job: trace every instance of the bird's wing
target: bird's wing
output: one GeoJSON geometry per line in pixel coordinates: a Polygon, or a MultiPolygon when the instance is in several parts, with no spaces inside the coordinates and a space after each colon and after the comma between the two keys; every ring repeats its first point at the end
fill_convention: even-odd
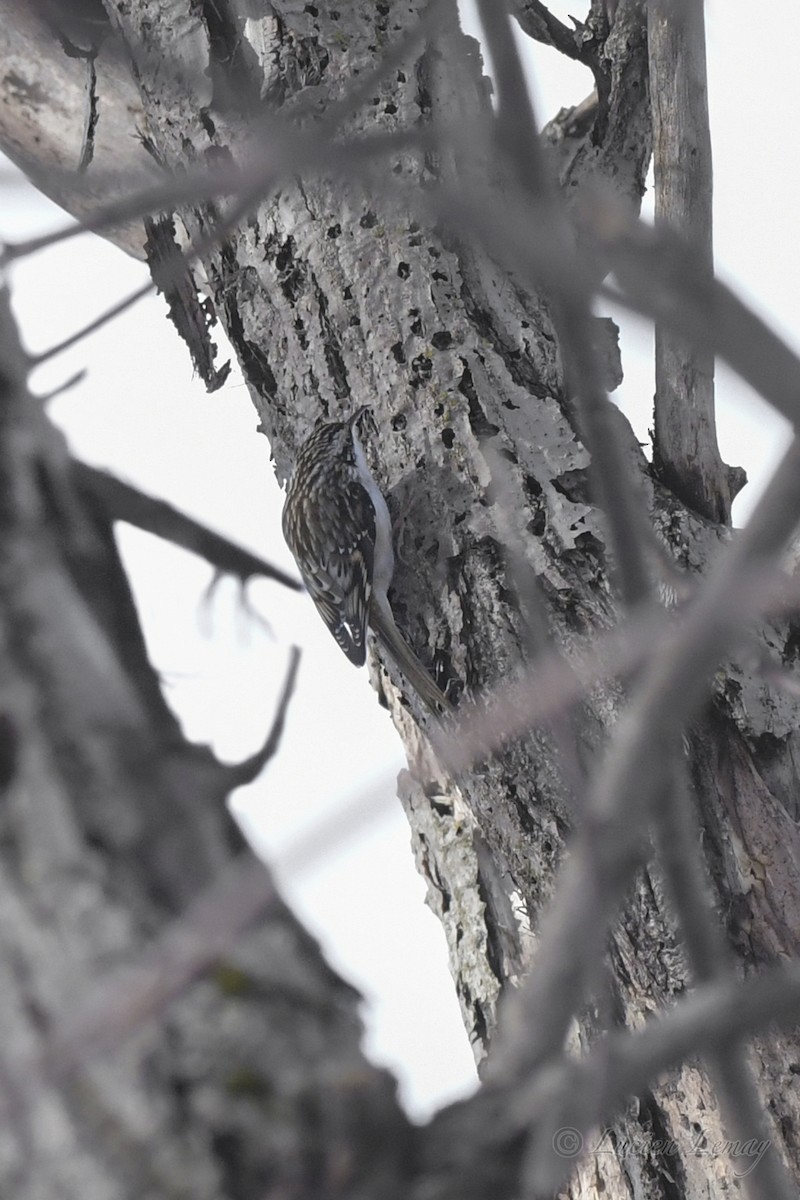
{"type": "Polygon", "coordinates": [[[327,514],[327,524],[336,530],[337,536],[318,548],[315,567],[305,574],[305,581],[323,619],[339,645],[350,660],[357,666],[363,665],[366,655],[366,632],[372,583],[375,525],[374,509],[370,497],[360,483],[353,482],[333,502],[337,511],[327,514]]]}

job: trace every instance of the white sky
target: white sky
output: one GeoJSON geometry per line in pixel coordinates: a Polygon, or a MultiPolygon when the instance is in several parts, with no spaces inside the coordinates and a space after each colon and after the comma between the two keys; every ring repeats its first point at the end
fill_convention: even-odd
{"type": "MultiPolygon", "coordinates": [[[[403,756],[389,720],[374,702],[366,672],[352,669],[306,599],[264,582],[250,587],[249,598],[272,627],[272,637],[242,613],[236,586],[227,580],[204,602],[211,570],[193,557],[134,530],[122,529],[121,541],[153,657],[188,736],[210,744],[229,761],[250,754],[265,736],[292,642],[304,648],[299,684],[279,757],[255,784],[236,795],[235,809],[277,869],[288,900],[322,940],[331,961],[366,994],[369,1051],[396,1071],[411,1109],[420,1115],[469,1086],[475,1075],[446,965],[443,934],[423,903],[424,890],[410,860],[408,831],[392,785],[403,756]],[[371,789],[377,797],[372,821],[355,837],[345,831],[325,855],[282,874],[280,857],[321,818],[342,812],[347,798],[371,789]]],[[[209,397],[193,377],[187,353],[165,318],[163,301],[151,298],[40,372],[33,382],[44,392],[86,366],[87,380],[52,404],[52,411],[78,456],[112,469],[284,567],[294,567],[280,533],[281,495],[274,481],[266,439],[256,435],[257,417],[237,371],[223,390],[209,397]]],[[[718,270],[800,350],[796,312],[800,266],[795,212],[800,186],[798,155],[785,145],[785,113],[794,97],[800,7],[788,0],[772,0],[768,21],[753,19],[751,5],[715,0],[707,6],[718,270]]],[[[97,238],[85,236],[17,266],[12,277],[14,302],[29,350],[46,349],[145,280],[145,269],[97,238]]],[[[741,522],[786,441],[785,426],[723,367],[718,369],[718,421],[723,458],[746,467],[753,482],[737,504],[741,522]]],[[[645,442],[652,406],[651,338],[643,322],[623,319],[625,382],[617,397],[645,442]]],[[[584,69],[528,42],[540,119],[583,98],[591,86],[584,69]]],[[[0,236],[11,240],[61,224],[62,214],[31,189],[20,185],[2,195],[0,236]]],[[[585,4],[551,3],[557,16],[584,15],[585,4]]]]}

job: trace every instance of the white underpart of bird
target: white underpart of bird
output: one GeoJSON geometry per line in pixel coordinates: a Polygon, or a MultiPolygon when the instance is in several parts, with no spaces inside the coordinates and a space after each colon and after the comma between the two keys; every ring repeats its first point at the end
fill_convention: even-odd
{"type": "Polygon", "coordinates": [[[394,572],[394,556],[391,519],[385,499],[367,464],[365,451],[357,430],[357,422],[353,421],[350,426],[359,481],[370,496],[375,514],[375,539],[373,563],[372,588],[374,601],[390,610],[388,599],[388,591],[394,572]]]}
{"type": "Polygon", "coordinates": [[[365,450],[357,430],[358,420],[351,420],[350,427],[359,481],[369,495],[375,514],[375,536],[370,613],[370,625],[414,688],[435,716],[439,709],[452,713],[452,706],[414,654],[396,624],[388,597],[388,591],[394,571],[393,533],[391,519],[386,501],[367,463],[365,450]]]}

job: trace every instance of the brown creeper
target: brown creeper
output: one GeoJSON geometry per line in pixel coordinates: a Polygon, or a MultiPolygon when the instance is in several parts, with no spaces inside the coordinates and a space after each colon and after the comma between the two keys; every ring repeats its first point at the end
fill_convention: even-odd
{"type": "Polygon", "coordinates": [[[319,424],[300,449],[283,509],[283,532],[308,590],[324,620],[349,660],[359,667],[366,661],[366,627],[371,626],[410,684],[433,713],[452,710],[452,706],[424,669],[396,626],[387,595],[394,568],[391,523],[386,502],[368,466],[360,436],[361,426],[370,409],[362,406],[348,421],[319,424]]]}

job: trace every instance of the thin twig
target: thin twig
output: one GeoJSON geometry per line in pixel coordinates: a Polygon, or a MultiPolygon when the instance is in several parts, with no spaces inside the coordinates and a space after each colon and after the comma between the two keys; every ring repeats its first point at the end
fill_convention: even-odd
{"type": "Polygon", "coordinates": [[[45,249],[88,232],[102,233],[113,227],[156,211],[171,210],[183,203],[199,202],[235,192],[241,184],[238,174],[229,163],[224,169],[187,171],[185,175],[169,177],[162,182],[137,189],[136,180],[131,180],[125,194],[84,216],[78,221],[72,221],[56,230],[15,243],[6,242],[0,254],[0,268],[45,249]]]}
{"type": "MultiPolygon", "coordinates": [[[[351,173],[354,168],[366,169],[374,157],[408,150],[432,148],[436,135],[428,131],[412,131],[384,135],[376,135],[342,143],[339,149],[320,148],[319,132],[312,137],[320,153],[315,163],[310,145],[302,150],[297,166],[292,165],[291,158],[276,169],[260,167],[252,173],[242,173],[240,190],[225,213],[216,220],[210,229],[201,233],[163,273],[160,281],[162,285],[178,278],[191,264],[221,243],[258,202],[266,198],[280,183],[285,174],[292,175],[302,164],[351,173]]],[[[232,191],[230,183],[215,185],[213,179],[203,176],[204,186],[194,197],[186,195],[185,181],[182,177],[175,188],[148,189],[124,202],[129,219],[159,209],[172,209],[182,202],[207,200],[232,191]]],[[[0,270],[5,261],[12,261],[86,232],[99,232],[120,222],[120,208],[116,202],[81,224],[73,223],[54,232],[22,243],[8,244],[0,255],[0,270]]],[[[30,358],[31,367],[38,366],[70,348],[112,320],[156,288],[156,283],[150,281],[61,342],[30,358]]]]}
{"type": "Polygon", "coordinates": [[[270,126],[271,140],[253,147],[248,166],[238,168],[229,163],[223,168],[188,171],[118,198],[76,222],[72,222],[50,233],[16,243],[6,243],[0,253],[0,269],[15,261],[88,232],[101,233],[116,225],[159,211],[171,211],[184,204],[197,204],[227,196],[268,195],[281,179],[289,178],[304,170],[347,170],[354,162],[360,164],[373,158],[431,146],[431,133],[424,129],[409,129],[331,141],[330,132],[323,124],[304,133],[276,119],[270,126]]]}
{"type": "Polygon", "coordinates": [[[290,701],[294,694],[301,655],[300,649],[292,645],[290,653],[290,660],[282,691],[271,727],[262,746],[256,753],[239,763],[224,768],[226,788],[228,792],[252,782],[261,772],[268,761],[272,759],[277,751],[283,734],[290,701]]]}
{"type": "Polygon", "coordinates": [[[243,582],[254,576],[270,578],[293,590],[303,590],[300,581],[191,518],[163,500],[153,497],[107,472],[73,459],[72,471],[79,486],[87,490],[102,503],[110,519],[127,523],[181,547],[203,558],[217,570],[237,577],[243,582]]]}
{"type": "Polygon", "coordinates": [[[296,119],[312,112],[314,108],[299,104],[287,120],[269,111],[254,123],[250,139],[250,165],[241,169],[228,162],[221,168],[192,169],[136,191],[134,181],[125,181],[125,194],[84,217],[53,232],[16,243],[6,243],[0,254],[0,267],[86,232],[102,233],[112,227],[157,211],[171,211],[183,204],[196,204],[228,195],[250,198],[248,204],[273,189],[276,179],[293,175],[305,167],[347,166],[347,152],[354,141],[370,141],[369,155],[399,151],[419,142],[420,131],[400,131],[337,143],[333,141],[343,123],[371,96],[376,85],[404,60],[419,42],[434,32],[447,7],[442,0],[431,0],[417,22],[363,79],[358,79],[341,99],[329,105],[322,122],[301,133],[296,119]]]}
{"type": "Polygon", "coordinates": [[[45,405],[57,397],[62,395],[80,384],[85,380],[87,373],[86,368],[81,368],[61,383],[57,385],[47,392],[43,393],[37,393],[37,398],[45,405]]]}
{"type": "Polygon", "coordinates": [[[151,280],[106,310],[87,324],[58,343],[50,347],[46,350],[30,357],[29,362],[32,370],[69,349],[95,332],[120,315],[155,289],[155,283],[151,280]]]}

